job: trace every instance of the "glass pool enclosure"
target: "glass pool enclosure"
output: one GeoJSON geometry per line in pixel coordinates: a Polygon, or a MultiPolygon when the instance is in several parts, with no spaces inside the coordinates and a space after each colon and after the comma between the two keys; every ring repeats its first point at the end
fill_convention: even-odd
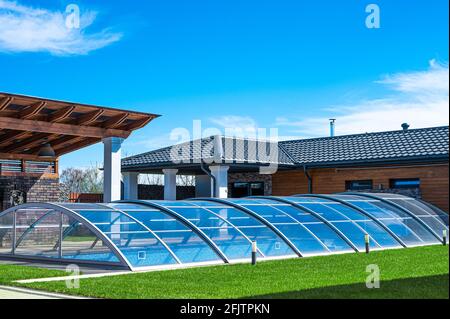
{"type": "Polygon", "coordinates": [[[81,263],[119,266],[132,270],[140,270],[152,267],[160,268],[198,264],[228,263],[250,261],[253,241],[257,243],[257,254],[259,259],[289,258],[365,251],[365,234],[370,235],[370,250],[377,250],[427,245],[442,244],[443,231],[448,231],[449,218],[448,214],[431,205],[419,200],[394,194],[343,193],[334,195],[299,195],[287,197],[251,197],[239,199],[204,198],[181,201],[123,201],[106,204],[61,203],[29,204],[14,207],[0,213],[0,256],[14,259],[37,260],[48,260],[67,263],[81,263]]]}

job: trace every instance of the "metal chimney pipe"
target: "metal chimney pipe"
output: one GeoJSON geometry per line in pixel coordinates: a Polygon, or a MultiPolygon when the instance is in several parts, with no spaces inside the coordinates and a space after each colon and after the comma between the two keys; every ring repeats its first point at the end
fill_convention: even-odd
{"type": "Polygon", "coordinates": [[[335,125],[336,119],[330,119],[330,137],[334,137],[335,135],[335,125]]]}
{"type": "Polygon", "coordinates": [[[410,125],[407,123],[403,123],[401,126],[403,130],[403,131],[407,131],[409,129],[410,125]]]}

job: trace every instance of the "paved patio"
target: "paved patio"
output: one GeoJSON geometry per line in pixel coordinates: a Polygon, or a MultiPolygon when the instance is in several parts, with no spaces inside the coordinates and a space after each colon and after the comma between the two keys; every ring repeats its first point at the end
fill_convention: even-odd
{"type": "MultiPolygon", "coordinates": [[[[33,267],[65,271],[67,266],[60,264],[48,262],[49,263],[43,262],[36,262],[20,261],[0,258],[0,265],[4,264],[7,265],[16,265],[33,267]]],[[[113,273],[114,272],[122,272],[125,270],[106,266],[93,266],[79,265],[81,273],[86,275],[91,274],[113,273]]]]}
{"type": "Polygon", "coordinates": [[[85,299],[87,298],[82,298],[70,296],[59,294],[50,293],[28,289],[12,287],[0,286],[0,299],[85,299]]]}

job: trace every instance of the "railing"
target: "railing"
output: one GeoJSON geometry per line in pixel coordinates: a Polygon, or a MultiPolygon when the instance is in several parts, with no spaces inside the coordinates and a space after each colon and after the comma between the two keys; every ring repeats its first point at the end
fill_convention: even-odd
{"type": "Polygon", "coordinates": [[[36,175],[53,174],[57,174],[57,163],[54,161],[42,161],[22,160],[18,160],[0,159],[0,175],[36,175]]]}
{"type": "Polygon", "coordinates": [[[0,159],[0,172],[22,172],[22,161],[20,160],[4,160],[0,159]]]}

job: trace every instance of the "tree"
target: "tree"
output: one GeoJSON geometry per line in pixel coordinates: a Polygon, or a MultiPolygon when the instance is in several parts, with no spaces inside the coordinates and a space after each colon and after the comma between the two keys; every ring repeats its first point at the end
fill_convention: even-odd
{"type": "Polygon", "coordinates": [[[140,174],[139,177],[139,184],[150,185],[163,185],[163,175],[159,174],[140,174]]]}
{"type": "Polygon", "coordinates": [[[95,167],[85,169],[75,168],[70,168],[64,169],[60,177],[60,182],[68,188],[70,192],[77,193],[102,193],[103,189],[103,180],[102,175],[99,169],[95,167]]]}
{"type": "Polygon", "coordinates": [[[103,191],[103,175],[101,171],[99,169],[95,168],[90,168],[84,171],[83,186],[84,192],[89,193],[102,193],[103,191]]]}
{"type": "Polygon", "coordinates": [[[195,186],[195,176],[187,175],[180,175],[178,176],[177,177],[177,185],[182,186],[195,186]]]}
{"type": "MultiPolygon", "coordinates": [[[[140,184],[149,185],[160,185],[160,186],[164,185],[164,175],[160,174],[140,174],[139,177],[139,182],[140,184]]],[[[187,175],[177,175],[177,180],[176,178],[177,186],[195,186],[195,176],[187,175]]]]}

